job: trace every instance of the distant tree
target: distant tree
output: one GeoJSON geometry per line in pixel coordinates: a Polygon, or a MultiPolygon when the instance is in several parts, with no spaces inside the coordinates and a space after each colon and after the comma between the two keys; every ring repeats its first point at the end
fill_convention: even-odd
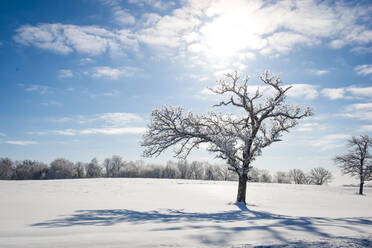
{"type": "Polygon", "coordinates": [[[84,178],[86,176],[86,172],[85,170],[86,164],[81,162],[76,162],[74,165],[74,173],[75,177],[80,178],[84,178]]]}
{"type": "Polygon", "coordinates": [[[7,180],[12,179],[12,177],[14,174],[13,162],[8,158],[0,158],[0,179],[3,180],[7,180]]]}
{"type": "Polygon", "coordinates": [[[218,168],[219,169],[217,166],[209,164],[207,164],[206,166],[205,164],[204,179],[207,180],[218,180],[219,178],[218,168]]]}
{"type": "Polygon", "coordinates": [[[103,163],[105,169],[106,177],[119,177],[121,173],[122,167],[124,167],[124,163],[123,158],[117,155],[115,155],[111,157],[113,158],[106,158],[103,163]]]}
{"type": "Polygon", "coordinates": [[[183,179],[187,179],[189,177],[190,171],[189,165],[187,161],[185,160],[180,160],[177,162],[177,166],[180,174],[180,178],[183,179]]]}
{"type": "Polygon", "coordinates": [[[166,166],[165,167],[163,171],[163,178],[167,178],[172,179],[179,177],[179,172],[177,164],[171,161],[168,161],[166,166]]]}
{"type": "Polygon", "coordinates": [[[284,184],[289,184],[291,183],[291,179],[288,173],[286,172],[279,171],[277,172],[276,173],[274,177],[274,182],[284,184]]]}
{"type": "Polygon", "coordinates": [[[204,175],[204,164],[202,162],[194,161],[190,164],[190,174],[189,179],[192,179],[199,180],[203,179],[204,175]]]}
{"type": "Polygon", "coordinates": [[[313,184],[317,185],[321,185],[329,183],[332,179],[332,173],[328,170],[324,168],[320,167],[311,169],[309,175],[310,183],[313,184]]]}
{"type": "Polygon", "coordinates": [[[86,176],[89,178],[94,178],[101,177],[102,175],[102,168],[100,167],[98,162],[96,158],[95,158],[91,160],[91,162],[86,165],[86,176]]]}
{"type": "Polygon", "coordinates": [[[288,174],[291,180],[292,181],[296,184],[308,184],[309,179],[308,178],[302,170],[298,169],[293,169],[289,171],[289,174],[288,174]]]}
{"type": "Polygon", "coordinates": [[[367,135],[362,135],[358,137],[353,136],[352,138],[348,140],[349,151],[348,153],[334,158],[334,163],[338,164],[344,174],[348,174],[352,176],[358,177],[360,181],[359,190],[359,194],[362,195],[363,193],[363,188],[365,181],[372,180],[372,156],[369,150],[372,146],[372,139],[367,135]]]}
{"type": "Polygon", "coordinates": [[[42,179],[45,179],[47,175],[48,171],[48,166],[42,162],[29,160],[24,160],[22,161],[17,161],[16,163],[15,174],[15,178],[19,180],[42,179]]]}
{"type": "Polygon", "coordinates": [[[51,162],[50,165],[48,172],[48,178],[53,179],[64,179],[73,178],[75,173],[74,170],[74,164],[70,161],[66,159],[62,158],[58,158],[51,162]]]}
{"type": "Polygon", "coordinates": [[[248,178],[248,173],[252,168],[251,164],[257,156],[261,155],[262,149],[269,146],[275,142],[281,141],[281,135],[297,125],[297,121],[313,114],[310,108],[303,109],[286,103],[286,95],[292,86],[282,86],[282,80],[278,77],[271,76],[267,70],[259,78],[269,90],[263,91],[258,87],[256,91],[252,93],[251,88],[248,84],[249,76],[242,79],[237,72],[226,74],[226,79],[218,81],[217,88],[210,89],[214,94],[229,98],[214,106],[232,106],[238,108],[243,114],[232,114],[211,112],[207,115],[201,115],[190,113],[185,113],[183,109],[166,106],[161,109],[152,110],[151,122],[148,126],[148,130],[143,137],[142,146],[146,147],[143,155],[147,157],[156,156],[172,146],[177,145],[175,151],[178,158],[185,159],[191,151],[197,148],[204,143],[209,145],[207,150],[216,154],[216,157],[226,160],[232,170],[236,172],[239,178],[237,201],[246,204],[246,186],[248,178]]]}
{"type": "Polygon", "coordinates": [[[271,183],[272,181],[272,176],[271,176],[269,171],[264,169],[260,170],[259,171],[259,182],[267,183],[271,183]]]}

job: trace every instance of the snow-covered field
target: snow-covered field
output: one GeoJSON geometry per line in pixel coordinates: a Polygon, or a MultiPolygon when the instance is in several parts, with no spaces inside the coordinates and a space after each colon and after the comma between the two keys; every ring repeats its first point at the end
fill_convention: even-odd
{"type": "Polygon", "coordinates": [[[356,188],[298,185],[263,184],[255,183],[248,184],[248,204],[246,208],[234,204],[237,187],[237,182],[222,182],[152,179],[109,179],[60,180],[38,181],[0,181],[0,247],[182,247],[252,247],[256,246],[285,247],[372,247],[372,188],[365,188],[366,196],[355,195],[356,188]]]}

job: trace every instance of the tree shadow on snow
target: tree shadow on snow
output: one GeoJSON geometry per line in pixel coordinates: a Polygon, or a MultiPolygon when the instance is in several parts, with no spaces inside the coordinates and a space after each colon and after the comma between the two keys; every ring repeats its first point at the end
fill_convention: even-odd
{"type": "Polygon", "coordinates": [[[169,209],[161,211],[137,211],[125,209],[76,210],[74,214],[60,218],[32,224],[33,227],[54,228],[76,226],[110,226],[122,223],[140,224],[153,223],[157,223],[182,224],[177,226],[171,225],[168,227],[161,226],[154,229],[154,225],[150,225],[151,231],[165,231],[169,232],[183,230],[201,230],[205,229],[217,231],[213,236],[199,234],[192,237],[203,243],[210,245],[227,245],[230,236],[238,234],[242,232],[259,231],[268,232],[272,238],[285,243],[289,242],[282,232],[300,232],[315,235],[324,238],[332,238],[332,235],[320,230],[320,227],[330,228],[335,227],[347,229],[363,234],[363,225],[372,226],[372,218],[336,218],[314,217],[296,217],[273,214],[268,212],[251,210],[244,205],[236,204],[239,210],[211,213],[187,212],[180,210],[169,209]]]}

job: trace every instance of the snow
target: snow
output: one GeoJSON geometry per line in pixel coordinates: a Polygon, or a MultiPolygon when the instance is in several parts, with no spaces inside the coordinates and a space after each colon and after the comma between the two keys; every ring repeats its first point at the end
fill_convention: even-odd
{"type": "Polygon", "coordinates": [[[356,195],[357,188],[344,187],[249,183],[247,189],[248,206],[234,204],[237,188],[237,182],[194,181],[189,180],[101,178],[91,179],[32,181],[0,181],[0,247],[187,247],[372,247],[372,188],[365,188],[365,196],[356,195]]]}

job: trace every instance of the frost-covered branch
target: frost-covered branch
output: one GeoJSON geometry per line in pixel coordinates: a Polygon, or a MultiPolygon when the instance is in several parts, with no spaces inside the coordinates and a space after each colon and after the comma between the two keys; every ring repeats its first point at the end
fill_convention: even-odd
{"type": "Polygon", "coordinates": [[[292,86],[283,87],[280,77],[271,75],[267,70],[259,78],[263,84],[264,92],[258,87],[253,94],[249,84],[250,77],[241,78],[237,72],[227,74],[226,78],[218,81],[217,87],[209,89],[214,93],[227,98],[213,107],[221,107],[230,106],[239,108],[241,114],[226,114],[211,112],[205,115],[199,115],[185,112],[182,108],[165,106],[161,109],[153,110],[150,123],[147,131],[143,138],[142,146],[146,148],[144,152],[145,157],[157,156],[170,147],[175,147],[175,156],[182,159],[186,158],[192,150],[197,149],[202,144],[208,144],[207,150],[216,154],[217,158],[225,159],[234,171],[245,178],[251,167],[251,163],[257,156],[261,155],[262,149],[281,140],[282,135],[298,124],[298,120],[312,115],[311,108],[302,108],[285,103],[286,95],[292,86]]]}

